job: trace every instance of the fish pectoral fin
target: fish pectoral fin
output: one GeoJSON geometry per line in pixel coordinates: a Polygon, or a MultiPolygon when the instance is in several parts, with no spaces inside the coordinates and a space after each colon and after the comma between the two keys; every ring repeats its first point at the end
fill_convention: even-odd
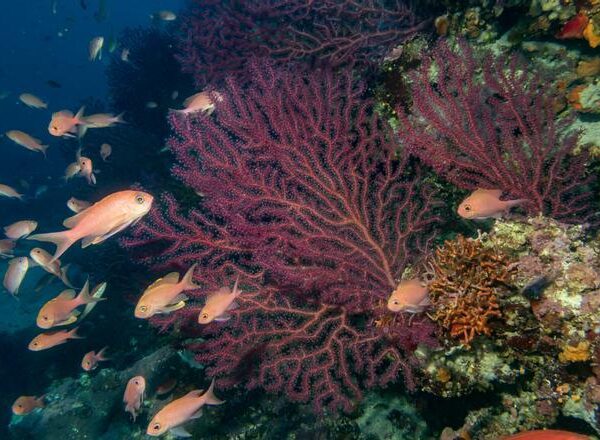
{"type": "Polygon", "coordinates": [[[177,427],[172,428],[168,431],[174,436],[180,438],[188,438],[193,436],[184,428],[185,427],[179,426],[177,427]]]}
{"type": "Polygon", "coordinates": [[[227,321],[232,317],[224,312],[223,314],[218,316],[214,318],[214,321],[219,322],[223,322],[227,321]]]}
{"type": "Polygon", "coordinates": [[[226,309],[226,311],[231,311],[236,309],[240,306],[239,305],[237,302],[233,301],[233,302],[229,304],[229,305],[226,309]]]}
{"type": "Polygon", "coordinates": [[[201,417],[202,417],[203,413],[202,408],[200,409],[189,418],[192,419],[197,419],[201,417]]]}
{"type": "Polygon", "coordinates": [[[178,302],[184,302],[188,300],[190,298],[186,295],[184,294],[180,294],[175,298],[174,302],[180,303],[178,302]]]}
{"type": "Polygon", "coordinates": [[[104,235],[100,236],[88,237],[84,238],[82,242],[82,249],[92,244],[98,244],[104,241],[109,238],[125,229],[132,224],[132,220],[125,223],[114,228],[104,235]]]}
{"type": "Polygon", "coordinates": [[[77,315],[73,314],[71,314],[67,319],[57,324],[58,325],[64,326],[72,324],[76,322],[78,318],[77,319],[77,315]]]}
{"type": "Polygon", "coordinates": [[[183,301],[178,302],[178,303],[165,306],[162,308],[161,313],[169,313],[182,309],[186,305],[184,301],[183,301]]]}

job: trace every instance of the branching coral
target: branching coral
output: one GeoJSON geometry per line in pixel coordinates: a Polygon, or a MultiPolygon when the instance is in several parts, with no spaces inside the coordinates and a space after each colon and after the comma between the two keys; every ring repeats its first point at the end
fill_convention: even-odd
{"type": "Polygon", "coordinates": [[[431,280],[429,287],[432,309],[430,316],[446,330],[451,337],[459,339],[465,344],[470,344],[474,337],[481,334],[490,335],[491,329],[489,321],[502,315],[499,304],[499,296],[506,291],[506,286],[511,281],[514,271],[505,255],[492,249],[483,247],[481,241],[458,236],[454,241],[446,241],[442,247],[438,248],[429,262],[431,280]]]}

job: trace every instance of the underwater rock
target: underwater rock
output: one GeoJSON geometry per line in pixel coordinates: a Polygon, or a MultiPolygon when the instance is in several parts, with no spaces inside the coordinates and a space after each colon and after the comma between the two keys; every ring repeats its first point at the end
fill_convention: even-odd
{"type": "Polygon", "coordinates": [[[176,351],[169,347],[163,347],[141,359],[129,368],[121,371],[105,368],[94,374],[81,373],[78,378],[70,377],[56,381],[46,393],[46,408],[23,417],[13,416],[9,429],[14,438],[44,440],[114,439],[143,437],[145,429],[143,422],[149,414],[142,413],[142,423],[132,424],[122,402],[123,393],[128,380],[135,375],[143,375],[150,385],[149,389],[153,390],[159,384],[167,370],[177,362],[176,351]]]}

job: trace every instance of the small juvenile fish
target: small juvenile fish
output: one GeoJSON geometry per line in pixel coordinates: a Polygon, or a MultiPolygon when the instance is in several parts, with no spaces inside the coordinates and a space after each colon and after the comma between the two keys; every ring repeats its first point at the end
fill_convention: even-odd
{"type": "Polygon", "coordinates": [[[144,399],[144,395],[146,386],[146,379],[142,376],[134,376],[128,382],[124,394],[123,401],[125,404],[125,411],[130,413],[134,423],[136,419],[144,399]]]}
{"type": "Polygon", "coordinates": [[[175,272],[170,273],[164,277],[157,280],[146,289],[137,303],[134,314],[136,318],[146,319],[158,314],[167,314],[183,308],[188,297],[181,292],[199,288],[193,281],[193,273],[198,264],[196,263],[190,267],[180,282],[179,279],[179,273],[175,272]]]}
{"type": "Polygon", "coordinates": [[[150,109],[154,109],[158,107],[158,104],[154,101],[150,101],[146,103],[146,108],[150,109]]]}
{"type": "Polygon", "coordinates": [[[41,144],[41,140],[33,137],[25,132],[18,130],[11,130],[6,132],[6,136],[15,143],[29,150],[36,152],[41,152],[45,157],[48,146],[41,144]]]}
{"type": "Polygon", "coordinates": [[[121,55],[120,59],[124,62],[129,62],[130,49],[124,48],[121,53],[121,55]]]}
{"type": "Polygon", "coordinates": [[[82,360],[81,366],[83,370],[88,371],[93,370],[97,368],[99,362],[111,360],[109,359],[111,358],[105,357],[105,352],[108,347],[104,347],[97,353],[91,351],[85,354],[82,360]]]}
{"type": "Polygon", "coordinates": [[[88,128],[106,128],[111,127],[118,123],[126,123],[123,119],[124,112],[116,116],[112,114],[108,113],[100,113],[98,114],[93,114],[86,117],[84,119],[85,126],[88,128]]]}
{"type": "Polygon", "coordinates": [[[79,174],[83,177],[85,177],[89,185],[96,185],[96,178],[93,169],[93,165],[91,159],[78,155],[78,158],[77,158],[80,169],[79,174]]]}
{"type": "Polygon", "coordinates": [[[99,36],[92,39],[89,44],[89,60],[94,61],[97,59],[102,60],[102,49],[104,42],[104,37],[99,36]]]}
{"type": "Polygon", "coordinates": [[[0,242],[0,256],[5,257],[9,257],[7,258],[13,257],[13,251],[16,244],[15,241],[8,239],[1,239],[0,242]]]}
{"type": "Polygon", "coordinates": [[[10,225],[4,227],[6,237],[15,240],[26,237],[30,234],[37,228],[38,224],[36,221],[30,220],[23,220],[14,223],[10,225]]]}
{"type": "Polygon", "coordinates": [[[65,267],[61,268],[60,260],[56,260],[51,263],[52,257],[53,256],[43,249],[38,247],[34,247],[30,252],[30,258],[47,272],[55,276],[61,280],[65,285],[72,288],[73,286],[68,279],[67,274],[68,263],[65,267]]]}
{"type": "Polygon", "coordinates": [[[177,437],[192,437],[182,426],[186,422],[200,417],[202,413],[201,408],[205,405],[220,405],[225,402],[221,400],[214,394],[214,378],[209,388],[203,395],[203,390],[193,390],[184,396],[169,403],[158,412],[151,420],[147,428],[147,434],[154,437],[162,435],[168,431],[173,435],[177,437]]]}
{"type": "Polygon", "coordinates": [[[223,102],[223,97],[220,93],[216,92],[202,91],[187,98],[183,103],[184,109],[180,110],[173,110],[176,112],[182,114],[191,114],[199,112],[206,113],[210,115],[215,111],[215,103],[212,98],[214,96],[217,102],[223,102]]]}
{"type": "Polygon", "coordinates": [[[40,310],[36,319],[37,326],[43,329],[49,329],[53,327],[69,325],[75,323],[80,315],[78,307],[92,303],[96,303],[105,299],[105,298],[91,296],[89,293],[89,282],[86,282],[79,295],[75,297],[75,291],[71,289],[66,290],[62,292],[56,297],[45,304],[40,310]]]}
{"type": "Polygon", "coordinates": [[[84,337],[77,335],[77,327],[70,330],[63,330],[47,333],[42,333],[36,336],[28,345],[28,349],[32,351],[42,351],[65,343],[71,339],[83,339],[84,337]]]}
{"type": "Polygon", "coordinates": [[[68,230],[52,233],[30,235],[27,240],[36,240],[55,243],[57,248],[52,261],[58,259],[72,244],[83,238],[82,246],[84,248],[90,245],[98,244],[118,233],[139,220],[148,213],[152,206],[153,198],[150,194],[139,191],[125,190],[110,194],[83,211],[67,219],[62,223],[68,230]]]}
{"type": "Polygon", "coordinates": [[[86,209],[91,206],[91,203],[86,201],[80,200],[73,197],[71,197],[67,202],[67,207],[72,211],[75,213],[78,213],[86,209]]]}
{"type": "Polygon", "coordinates": [[[68,166],[65,171],[65,174],[64,179],[68,181],[68,180],[72,178],[76,175],[81,171],[81,167],[78,161],[70,164],[68,166]]]}
{"type": "Polygon", "coordinates": [[[17,295],[22,282],[28,270],[29,266],[29,259],[26,257],[18,257],[12,259],[9,261],[7,270],[4,277],[3,284],[4,288],[13,296],[17,295]]]}
{"type": "Polygon", "coordinates": [[[23,195],[18,193],[15,189],[9,186],[4,184],[0,184],[0,196],[2,196],[10,198],[17,198],[22,201],[23,199],[23,195]]]}
{"type": "Polygon", "coordinates": [[[42,100],[36,96],[32,94],[26,93],[24,93],[19,96],[19,100],[29,107],[39,109],[45,109],[48,107],[47,103],[42,100]]]}
{"type": "Polygon", "coordinates": [[[428,288],[418,279],[407,280],[401,281],[397,288],[391,294],[387,304],[388,309],[393,312],[421,313],[430,304],[428,296],[428,288]]]}
{"type": "Polygon", "coordinates": [[[156,13],[155,16],[156,17],[161,20],[166,21],[172,21],[176,20],[177,17],[175,13],[169,10],[161,10],[156,13]]]}
{"type": "Polygon", "coordinates": [[[28,414],[38,408],[45,408],[44,396],[39,397],[33,396],[21,396],[12,404],[12,410],[13,414],[23,416],[28,414]]]}
{"type": "Polygon", "coordinates": [[[112,153],[112,148],[110,144],[106,143],[105,143],[101,145],[100,150],[100,155],[103,161],[106,162],[108,158],[112,153]]]}
{"type": "Polygon", "coordinates": [[[477,189],[460,204],[457,211],[458,215],[463,218],[473,220],[480,220],[492,218],[499,218],[513,207],[526,203],[528,199],[523,199],[503,201],[500,198],[503,192],[498,189],[477,189]]]}
{"type": "Polygon", "coordinates": [[[78,130],[78,127],[84,123],[84,113],[85,107],[81,107],[75,115],[69,110],[63,110],[53,113],[48,128],[49,133],[54,136],[61,137],[61,136],[70,137],[74,137],[78,130]]]}
{"type": "Polygon", "coordinates": [[[238,280],[236,280],[232,291],[227,287],[223,287],[216,292],[208,295],[205,306],[201,310],[199,314],[198,321],[201,324],[207,324],[213,321],[221,322],[231,319],[227,312],[238,307],[238,306],[235,300],[242,292],[238,288],[238,280]]]}

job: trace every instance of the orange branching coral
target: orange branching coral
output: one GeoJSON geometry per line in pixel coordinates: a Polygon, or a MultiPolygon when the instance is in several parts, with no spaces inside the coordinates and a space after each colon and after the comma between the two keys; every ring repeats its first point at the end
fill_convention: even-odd
{"type": "Polygon", "coordinates": [[[451,337],[460,339],[463,343],[468,345],[476,335],[483,334],[488,335],[492,332],[489,323],[490,318],[502,316],[497,298],[507,287],[513,277],[514,271],[508,258],[498,251],[483,247],[480,240],[468,239],[459,235],[455,240],[446,241],[444,245],[436,250],[435,254],[429,261],[430,278],[429,289],[432,307],[429,315],[445,329],[451,337]]]}

